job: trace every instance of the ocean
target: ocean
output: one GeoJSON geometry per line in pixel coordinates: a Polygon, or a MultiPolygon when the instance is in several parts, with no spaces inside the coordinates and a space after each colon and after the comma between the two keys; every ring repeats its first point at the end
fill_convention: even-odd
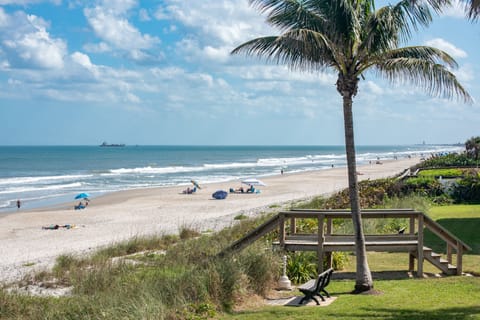
{"type": "MultiPolygon", "coordinates": [[[[23,210],[36,208],[74,201],[74,197],[80,192],[88,192],[92,198],[107,193],[123,190],[142,188],[189,185],[192,179],[200,183],[232,181],[252,177],[262,177],[280,174],[280,170],[287,172],[299,172],[330,169],[332,165],[336,167],[346,165],[344,146],[136,146],[114,147],[84,146],[0,146],[0,213],[16,211],[16,200],[21,200],[23,210]]],[[[417,155],[429,156],[433,153],[456,152],[463,150],[462,146],[436,145],[411,145],[409,146],[357,146],[357,163],[362,164],[379,159],[384,160],[417,155]]]]}

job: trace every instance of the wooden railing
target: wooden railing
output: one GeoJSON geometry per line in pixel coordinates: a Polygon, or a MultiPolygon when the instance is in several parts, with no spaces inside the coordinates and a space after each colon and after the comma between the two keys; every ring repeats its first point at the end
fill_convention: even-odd
{"type": "Polygon", "coordinates": [[[237,251],[241,250],[261,237],[269,232],[273,231],[277,227],[279,223],[280,215],[275,215],[250,232],[240,239],[236,241],[231,245],[222,251],[219,255],[224,255],[230,252],[237,251]]]}
{"type": "Polygon", "coordinates": [[[443,227],[435,221],[426,215],[424,215],[424,219],[425,225],[428,229],[440,238],[446,242],[447,246],[446,250],[448,263],[452,264],[452,254],[454,249],[456,252],[456,260],[457,274],[461,274],[463,269],[463,264],[462,259],[464,251],[469,251],[473,250],[466,244],[462,241],[456,237],[443,227]]]}
{"type": "MultiPolygon", "coordinates": [[[[275,245],[285,250],[292,251],[317,251],[319,270],[322,271],[324,255],[327,257],[328,267],[332,265],[331,252],[338,251],[355,251],[356,242],[353,234],[343,235],[335,234],[333,228],[333,219],[351,219],[351,212],[346,210],[323,210],[299,209],[298,210],[284,211],[274,216],[225,249],[221,254],[242,249],[269,232],[278,227],[278,241],[275,245]],[[317,219],[318,227],[315,233],[303,234],[297,232],[297,219],[317,219]],[[289,223],[289,229],[285,228],[289,223]]],[[[415,257],[417,261],[417,272],[418,276],[423,276],[424,248],[424,228],[429,229],[441,239],[447,243],[447,255],[448,263],[451,264],[453,250],[457,255],[457,265],[456,274],[462,274],[462,259],[464,251],[471,250],[471,248],[425,214],[411,209],[381,209],[375,210],[367,209],[362,211],[362,219],[404,218],[408,220],[408,227],[399,234],[365,234],[365,241],[366,249],[372,251],[379,251],[410,252],[409,270],[413,270],[415,257]]]]}
{"type": "MultiPolygon", "coordinates": [[[[447,244],[447,261],[452,264],[452,252],[455,251],[457,255],[457,274],[462,274],[462,264],[463,252],[471,249],[470,247],[425,214],[411,209],[364,209],[362,213],[362,219],[406,218],[409,222],[408,227],[402,234],[365,235],[366,249],[370,251],[399,251],[410,252],[410,259],[409,268],[413,270],[413,257],[417,258],[417,275],[423,275],[424,248],[424,228],[431,231],[447,244]]],[[[346,210],[320,210],[298,209],[279,213],[279,238],[278,245],[284,249],[294,251],[311,250],[317,247],[320,271],[325,253],[331,265],[331,257],[330,253],[334,251],[355,251],[355,240],[353,235],[338,235],[333,232],[332,219],[351,219],[351,212],[346,210]],[[317,234],[297,234],[297,220],[306,218],[318,219],[318,229],[317,234]],[[290,222],[289,232],[285,231],[286,221],[290,222]]]]}

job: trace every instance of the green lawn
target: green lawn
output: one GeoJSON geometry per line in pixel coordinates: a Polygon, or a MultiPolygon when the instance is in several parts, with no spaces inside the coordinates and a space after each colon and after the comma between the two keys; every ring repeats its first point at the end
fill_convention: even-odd
{"type": "MultiPolygon", "coordinates": [[[[430,319],[480,319],[480,260],[480,205],[455,205],[430,208],[428,215],[437,221],[455,235],[474,249],[464,255],[464,271],[476,274],[476,277],[454,276],[439,278],[431,277],[427,279],[410,279],[406,276],[408,267],[408,255],[404,253],[386,253],[368,252],[369,265],[373,273],[375,289],[380,291],[381,295],[349,295],[355,284],[352,280],[333,280],[329,287],[331,295],[338,297],[332,304],[326,307],[288,307],[284,306],[268,307],[263,307],[248,311],[224,315],[218,319],[375,319],[397,319],[401,320],[430,319]],[[381,280],[387,271],[393,271],[397,276],[396,280],[381,280]]],[[[445,251],[445,245],[440,243],[433,235],[428,235],[425,239],[428,245],[434,247],[438,251],[445,251]]],[[[346,268],[341,272],[355,272],[354,259],[350,258],[346,268]]],[[[440,272],[426,261],[424,270],[427,274],[440,272]]]]}
{"type": "Polygon", "coordinates": [[[218,319],[320,319],[324,320],[333,319],[368,319],[425,320],[454,319],[458,320],[467,319],[480,319],[480,278],[454,277],[435,279],[421,279],[375,281],[375,288],[380,291],[381,295],[352,295],[348,293],[353,287],[354,283],[350,281],[333,281],[329,287],[331,293],[338,298],[330,305],[326,307],[305,306],[301,307],[289,307],[285,306],[267,307],[223,316],[218,319]]]}

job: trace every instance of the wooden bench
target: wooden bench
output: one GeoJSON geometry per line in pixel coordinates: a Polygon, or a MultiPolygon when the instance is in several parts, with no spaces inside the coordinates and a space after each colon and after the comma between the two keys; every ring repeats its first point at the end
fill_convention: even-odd
{"type": "Polygon", "coordinates": [[[329,293],[325,289],[328,285],[330,281],[331,276],[333,272],[332,267],[318,275],[316,279],[313,279],[302,285],[298,287],[299,291],[303,293],[304,297],[299,302],[300,306],[304,302],[308,303],[312,298],[319,306],[319,302],[315,296],[319,296],[324,302],[325,300],[322,293],[329,297],[330,297],[329,293]]]}

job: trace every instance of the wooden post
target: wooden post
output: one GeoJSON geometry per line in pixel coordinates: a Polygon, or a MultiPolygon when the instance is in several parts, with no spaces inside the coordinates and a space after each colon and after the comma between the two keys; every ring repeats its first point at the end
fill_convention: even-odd
{"type": "Polygon", "coordinates": [[[326,255],[327,265],[327,269],[332,268],[333,268],[333,256],[332,252],[327,252],[326,255]]]}
{"type": "Polygon", "coordinates": [[[415,219],[414,217],[410,217],[410,224],[409,231],[410,235],[414,235],[415,233],[415,219]]]}
{"type": "Polygon", "coordinates": [[[290,220],[290,235],[294,235],[296,232],[296,218],[294,217],[293,216],[290,220]]]}
{"type": "Polygon", "coordinates": [[[447,260],[450,265],[452,262],[452,247],[448,242],[447,245],[447,260]]]}
{"type": "Polygon", "coordinates": [[[323,260],[324,254],[323,250],[324,234],[324,216],[325,215],[321,214],[318,217],[318,245],[317,249],[318,263],[318,271],[319,273],[323,272],[323,260]]]}
{"type": "Polygon", "coordinates": [[[328,236],[332,235],[332,230],[333,226],[332,222],[332,218],[327,218],[327,226],[326,235],[328,236]]]}
{"type": "Polygon", "coordinates": [[[417,270],[417,276],[419,277],[423,277],[423,267],[424,253],[423,249],[424,243],[424,217],[422,212],[418,216],[418,237],[417,260],[418,258],[417,265],[418,263],[417,270]]]}
{"type": "Polygon", "coordinates": [[[411,253],[409,253],[409,265],[408,270],[413,273],[414,271],[415,260],[415,256],[411,253]]]}
{"type": "Polygon", "coordinates": [[[279,219],[279,239],[280,247],[283,249],[285,249],[285,218],[284,214],[280,214],[279,219]]]}
{"type": "Polygon", "coordinates": [[[463,256],[463,247],[459,240],[458,242],[457,240],[457,275],[461,275],[463,271],[462,254],[463,256]]]}

